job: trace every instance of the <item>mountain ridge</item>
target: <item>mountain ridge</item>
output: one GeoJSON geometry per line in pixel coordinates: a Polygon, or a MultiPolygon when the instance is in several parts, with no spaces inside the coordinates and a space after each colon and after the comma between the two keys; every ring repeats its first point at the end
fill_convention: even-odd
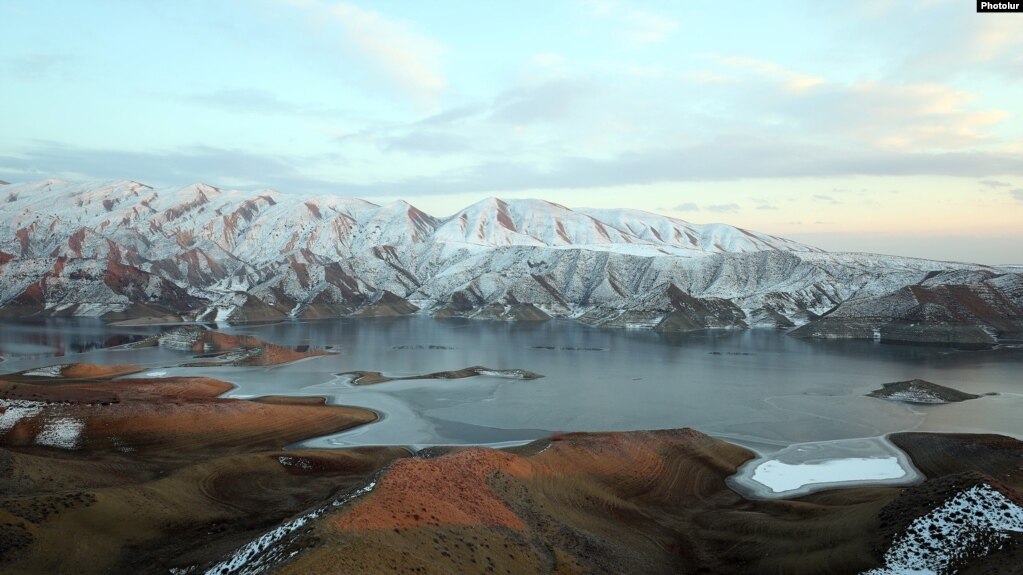
{"type": "MultiPolygon", "coordinates": [[[[670,331],[716,327],[819,327],[801,332],[812,337],[863,337],[865,326],[872,338],[879,321],[983,322],[993,338],[1023,330],[1014,279],[991,285],[991,278],[1019,275],[1018,269],[862,253],[833,253],[788,239],[723,224],[699,224],[632,209],[571,209],[549,201],[486,198],[445,217],[433,216],[402,200],[380,205],[362,199],[320,194],[286,194],[272,190],[245,192],[201,184],[159,189],[131,180],[80,183],[46,180],[0,187],[0,316],[79,315],[121,319],[156,317],[206,321],[242,321],[418,313],[486,319],[533,320],[564,316],[600,326],[649,327],[670,331]],[[891,293],[928,282],[975,287],[942,292],[941,303],[918,301],[892,307],[891,293]],[[975,298],[970,290],[981,292],[1003,311],[977,313],[948,299],[975,298]],[[849,330],[819,320],[841,308],[859,327],[849,330]],[[958,313],[916,313],[910,308],[924,303],[962,308],[958,313]],[[865,316],[863,298],[879,307],[865,316]]],[[[910,297],[935,300],[934,294],[920,289],[910,297]]]]}

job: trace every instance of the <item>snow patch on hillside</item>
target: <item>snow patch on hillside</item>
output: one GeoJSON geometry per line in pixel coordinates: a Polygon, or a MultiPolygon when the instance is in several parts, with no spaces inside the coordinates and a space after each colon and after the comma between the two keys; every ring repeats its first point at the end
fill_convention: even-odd
{"type": "Polygon", "coordinates": [[[0,398],[0,407],[3,411],[0,414],[0,433],[6,432],[12,429],[20,420],[38,415],[45,408],[46,404],[42,402],[0,398]]]}
{"type": "Polygon", "coordinates": [[[41,432],[36,436],[35,441],[36,445],[41,445],[66,449],[74,449],[78,447],[81,435],[85,427],[84,422],[78,419],[62,417],[50,418],[45,424],[41,432]]]}
{"type": "Polygon", "coordinates": [[[1003,546],[1010,539],[1009,532],[1023,532],[1023,508],[986,483],[959,493],[928,513],[914,520],[902,536],[895,540],[884,556],[885,563],[883,567],[868,571],[863,575],[901,575],[909,573],[932,574],[946,573],[954,562],[985,556],[1003,546]]]}
{"type": "MultiPolygon", "coordinates": [[[[283,556],[283,549],[278,548],[285,538],[321,516],[331,509],[345,504],[372,491],[377,484],[374,480],[367,485],[334,501],[329,505],[322,507],[284,523],[237,549],[230,557],[206,570],[205,575],[253,575],[261,572],[273,562],[287,559],[298,553],[294,550],[288,557],[283,556]]],[[[181,569],[182,574],[189,571],[181,569]]],[[[287,465],[282,461],[282,465],[287,465]]]]}

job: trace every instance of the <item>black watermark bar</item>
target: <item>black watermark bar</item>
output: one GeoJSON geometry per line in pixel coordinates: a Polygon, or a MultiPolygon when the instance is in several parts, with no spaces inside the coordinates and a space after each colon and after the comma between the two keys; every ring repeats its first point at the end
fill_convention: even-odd
{"type": "Polygon", "coordinates": [[[978,0],[976,3],[978,13],[987,12],[1010,12],[1023,13],[1023,0],[978,0]]]}

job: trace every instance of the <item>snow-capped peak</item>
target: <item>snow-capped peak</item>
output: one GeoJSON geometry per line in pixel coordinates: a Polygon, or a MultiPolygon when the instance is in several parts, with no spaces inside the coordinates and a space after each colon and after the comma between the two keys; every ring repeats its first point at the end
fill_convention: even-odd
{"type": "Polygon", "coordinates": [[[198,318],[260,319],[410,313],[420,308],[432,313],[508,319],[535,319],[552,316],[575,317],[596,325],[667,325],[671,328],[803,324],[856,297],[834,315],[829,333],[873,333],[873,324],[852,322],[881,306],[906,317],[974,317],[978,313],[954,309],[956,293],[940,287],[916,286],[932,278],[974,282],[973,293],[998,305],[982,314],[997,331],[1013,328],[1017,312],[1002,300],[1018,291],[1015,276],[999,280],[998,270],[960,264],[861,254],[832,254],[792,241],[723,224],[699,224],[632,209],[572,209],[545,200],[487,198],[444,218],[436,218],[402,200],[382,205],[337,195],[225,190],[206,184],[156,189],[134,181],[72,183],[50,180],[0,188],[0,313],[85,315],[186,313],[198,318]],[[919,305],[937,298],[950,301],[942,313],[919,305]]]}

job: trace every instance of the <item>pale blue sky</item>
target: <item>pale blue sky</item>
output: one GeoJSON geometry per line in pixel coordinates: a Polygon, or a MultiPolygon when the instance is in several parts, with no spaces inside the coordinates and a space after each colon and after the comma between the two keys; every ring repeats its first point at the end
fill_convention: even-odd
{"type": "Polygon", "coordinates": [[[577,0],[515,3],[279,0],[185,2],[2,0],[0,14],[5,29],[0,38],[0,180],[131,178],[155,185],[180,185],[200,181],[222,186],[336,193],[382,201],[401,197],[439,216],[487,196],[542,197],[569,206],[635,206],[697,222],[723,221],[815,243],[828,249],[865,250],[995,263],[1023,261],[1023,14],[978,14],[967,0],[716,2],[577,0]]]}

